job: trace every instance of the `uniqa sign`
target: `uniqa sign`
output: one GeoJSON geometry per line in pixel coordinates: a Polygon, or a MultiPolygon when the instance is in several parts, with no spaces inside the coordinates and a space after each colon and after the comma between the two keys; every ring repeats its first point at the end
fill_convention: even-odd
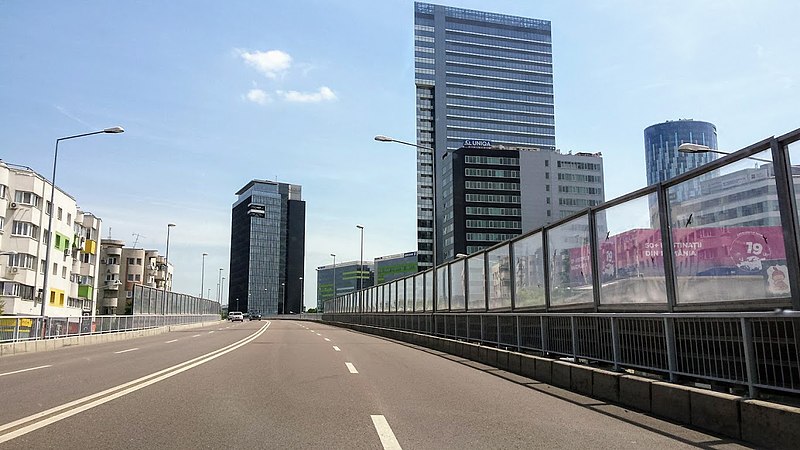
{"type": "Polygon", "coordinates": [[[490,148],[493,146],[492,145],[491,141],[485,140],[465,140],[463,144],[463,147],[470,148],[490,148]]]}

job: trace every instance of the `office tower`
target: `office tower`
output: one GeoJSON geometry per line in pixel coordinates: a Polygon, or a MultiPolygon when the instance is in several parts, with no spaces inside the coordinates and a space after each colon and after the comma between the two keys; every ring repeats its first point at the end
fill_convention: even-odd
{"type": "Polygon", "coordinates": [[[555,150],[551,31],[549,21],[504,15],[415,2],[415,65],[417,145],[435,149],[435,157],[430,150],[418,149],[417,180],[418,202],[418,253],[420,270],[430,267],[433,261],[433,187],[432,158],[436,158],[436,185],[437,263],[452,259],[455,255],[443,251],[447,241],[452,240],[453,216],[452,160],[448,156],[467,140],[484,140],[496,145],[536,147],[541,150],[555,150]]]}
{"type": "Polygon", "coordinates": [[[368,261],[363,261],[363,265],[360,266],[360,261],[355,260],[353,261],[346,261],[328,265],[317,267],[317,308],[320,312],[325,302],[335,297],[334,292],[339,296],[347,294],[356,291],[361,287],[364,288],[373,286],[373,263],[368,261]]]}
{"type": "Polygon", "coordinates": [[[496,147],[475,146],[473,141],[452,153],[452,174],[453,204],[449,205],[448,213],[452,215],[452,224],[445,229],[444,256],[448,259],[458,254],[471,254],[517,236],[548,223],[556,221],[604,201],[602,157],[600,153],[569,153],[526,147],[496,147]]]}
{"type": "MultiPolygon", "coordinates": [[[[646,167],[648,185],[668,180],[685,172],[713,161],[717,157],[712,153],[682,153],[678,151],[678,146],[683,143],[690,143],[703,145],[713,149],[717,149],[717,133],[716,128],[712,123],[685,119],[668,121],[647,127],[644,131],[646,167]]],[[[713,177],[717,173],[712,173],[695,181],[679,191],[672,191],[678,196],[677,200],[682,200],[697,195],[698,183],[713,177]]]]}
{"type": "Polygon", "coordinates": [[[233,204],[232,215],[229,292],[229,311],[256,312],[264,314],[302,313],[305,230],[305,203],[301,198],[301,186],[264,180],[252,180],[237,192],[238,200],[233,204]]]}

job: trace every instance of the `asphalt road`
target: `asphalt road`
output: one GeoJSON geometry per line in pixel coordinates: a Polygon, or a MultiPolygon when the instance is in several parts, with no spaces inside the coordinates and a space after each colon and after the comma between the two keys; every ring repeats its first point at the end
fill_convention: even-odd
{"type": "Polygon", "coordinates": [[[453,356],[339,328],[301,321],[229,323],[112,343],[78,347],[0,359],[0,449],[55,448],[159,448],[182,449],[217,448],[389,449],[542,448],[743,448],[741,444],[656,419],[453,356]]]}

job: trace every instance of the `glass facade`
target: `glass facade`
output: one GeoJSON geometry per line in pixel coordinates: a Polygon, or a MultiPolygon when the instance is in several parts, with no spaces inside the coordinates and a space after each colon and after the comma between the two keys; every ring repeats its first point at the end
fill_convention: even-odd
{"type": "MultiPolygon", "coordinates": [[[[417,98],[417,145],[434,148],[437,159],[437,232],[437,263],[449,258],[444,252],[443,220],[448,214],[448,197],[452,197],[452,184],[447,183],[448,173],[452,176],[450,160],[442,156],[460,148],[466,139],[488,140],[495,144],[535,146],[542,149],[555,149],[552,55],[550,21],[540,20],[415,2],[415,78],[417,98]]],[[[420,269],[431,267],[433,247],[432,150],[420,149],[418,155],[418,242],[420,269]]]]}
{"type": "Polygon", "coordinates": [[[300,199],[300,186],[274,182],[254,180],[237,192],[238,200],[234,203],[232,212],[231,257],[229,293],[229,311],[256,312],[263,314],[278,314],[301,311],[304,240],[305,204],[300,199]]]}
{"type": "MultiPolygon", "coordinates": [[[[681,153],[677,149],[680,144],[689,143],[702,145],[717,150],[717,134],[716,127],[712,123],[692,120],[676,120],[653,125],[646,128],[644,132],[647,179],[648,185],[668,180],[683,173],[713,161],[716,157],[714,153],[681,153]]],[[[697,195],[697,182],[684,186],[683,190],[673,192],[680,200],[697,195]]],[[[709,177],[705,177],[697,180],[698,182],[709,177]]]]}

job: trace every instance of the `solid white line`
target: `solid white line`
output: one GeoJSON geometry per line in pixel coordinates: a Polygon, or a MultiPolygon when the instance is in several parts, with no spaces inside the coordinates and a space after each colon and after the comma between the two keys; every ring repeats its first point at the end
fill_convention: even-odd
{"type": "Polygon", "coordinates": [[[359,373],[353,364],[349,362],[345,362],[346,365],[350,373],[355,374],[359,373]]]}
{"type": "Polygon", "coordinates": [[[50,409],[0,426],[0,432],[4,431],[63,410],[67,411],[30,424],[14,431],[0,436],[0,444],[77,414],[133,392],[163,380],[210,361],[222,355],[237,349],[258,338],[270,326],[271,322],[267,322],[259,331],[239,341],[222,348],[162,370],[123,384],[50,409]],[[70,410],[69,408],[77,405],[82,405],[70,410]],[[89,403],[84,402],[101,397],[89,403]]]}
{"type": "Polygon", "coordinates": [[[324,338],[325,341],[330,342],[330,339],[328,338],[324,338]]]}
{"type": "Polygon", "coordinates": [[[338,352],[342,351],[341,350],[338,346],[333,346],[333,349],[338,352]]]}
{"type": "Polygon", "coordinates": [[[384,449],[387,450],[401,450],[401,447],[387,421],[383,415],[370,415],[371,419],[378,434],[384,449]]]}
{"type": "Polygon", "coordinates": [[[120,354],[132,351],[138,350],[140,348],[130,348],[132,349],[128,349],[120,351],[114,352],[116,354],[120,354]]]}
{"type": "Polygon", "coordinates": [[[8,375],[30,371],[45,368],[52,367],[52,365],[43,365],[45,366],[40,366],[24,369],[19,370],[0,374],[0,377],[8,375]]]}
{"type": "Polygon", "coordinates": [[[172,340],[164,342],[166,343],[172,343],[178,341],[178,339],[174,339],[172,340]]]}

